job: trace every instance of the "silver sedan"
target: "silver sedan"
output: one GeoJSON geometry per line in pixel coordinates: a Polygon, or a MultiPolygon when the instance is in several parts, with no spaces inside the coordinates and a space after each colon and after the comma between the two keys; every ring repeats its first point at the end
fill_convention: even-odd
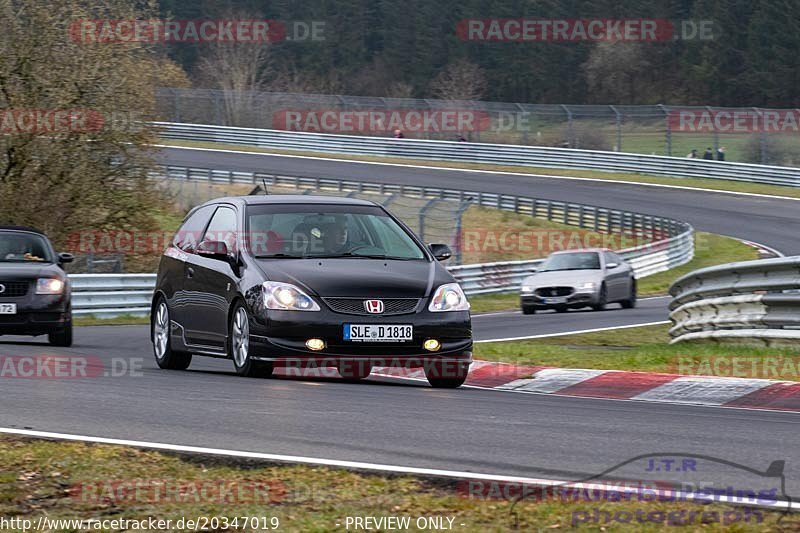
{"type": "Polygon", "coordinates": [[[595,310],[603,310],[608,303],[617,302],[624,308],[633,308],[636,304],[636,281],[632,267],[614,252],[603,249],[588,249],[557,252],[550,255],[536,272],[522,281],[520,303],[523,314],[533,314],[537,310],[554,309],[558,312],[564,312],[571,308],[591,307],[595,310]]]}

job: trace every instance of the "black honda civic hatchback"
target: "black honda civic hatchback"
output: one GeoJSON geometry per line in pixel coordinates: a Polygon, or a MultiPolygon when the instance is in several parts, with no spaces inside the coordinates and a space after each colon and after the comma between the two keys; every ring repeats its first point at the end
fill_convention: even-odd
{"type": "Polygon", "coordinates": [[[333,367],[348,380],[365,379],[375,366],[423,369],[432,387],[455,388],[464,383],[472,360],[471,322],[467,298],[450,273],[440,263],[452,254],[445,244],[424,245],[409,228],[376,203],[350,198],[281,195],[220,198],[192,209],[161,259],[152,305],[151,334],[156,361],[161,368],[186,369],[194,354],[231,359],[238,375],[268,377],[275,367],[306,368],[333,367]]]}

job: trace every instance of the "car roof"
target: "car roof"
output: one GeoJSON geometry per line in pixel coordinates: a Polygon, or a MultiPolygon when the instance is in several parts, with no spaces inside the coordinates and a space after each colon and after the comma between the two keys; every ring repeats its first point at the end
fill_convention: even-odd
{"type": "Polygon", "coordinates": [[[13,231],[33,233],[43,236],[47,236],[43,232],[37,229],[31,227],[21,226],[4,226],[0,225],[0,231],[13,231]]]}
{"type": "Polygon", "coordinates": [[[311,195],[250,195],[246,196],[238,196],[224,197],[211,200],[202,205],[209,205],[221,203],[229,203],[249,205],[282,204],[321,204],[342,205],[365,206],[375,206],[379,204],[371,201],[356,198],[333,196],[311,195]]]}

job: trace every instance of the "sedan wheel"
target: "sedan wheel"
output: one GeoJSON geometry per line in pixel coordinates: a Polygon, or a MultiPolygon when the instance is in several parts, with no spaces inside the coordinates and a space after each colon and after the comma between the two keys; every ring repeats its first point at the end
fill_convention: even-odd
{"type": "Polygon", "coordinates": [[[598,298],[598,303],[593,305],[592,306],[593,310],[597,311],[601,311],[605,310],[607,303],[607,288],[605,284],[603,284],[600,290],[600,294],[598,298]]]}
{"type": "Polygon", "coordinates": [[[631,282],[631,291],[628,299],[622,301],[621,306],[626,309],[636,308],[637,298],[637,286],[636,281],[634,278],[631,282]]]}
{"type": "Polygon", "coordinates": [[[171,324],[169,316],[169,310],[166,302],[163,298],[159,298],[153,314],[151,318],[151,338],[153,345],[155,358],[158,365],[161,369],[184,370],[191,364],[192,356],[190,353],[176,351],[172,349],[170,339],[170,330],[171,324]]]}
{"type": "Polygon", "coordinates": [[[235,307],[231,316],[231,321],[229,329],[228,348],[228,355],[234,362],[234,366],[237,374],[248,377],[269,377],[272,373],[273,368],[271,363],[253,361],[250,356],[250,346],[249,319],[246,308],[239,302],[235,307]]]}

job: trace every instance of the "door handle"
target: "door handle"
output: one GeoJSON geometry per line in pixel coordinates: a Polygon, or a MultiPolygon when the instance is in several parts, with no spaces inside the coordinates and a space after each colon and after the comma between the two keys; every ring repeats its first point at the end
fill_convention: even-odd
{"type": "Polygon", "coordinates": [[[188,278],[192,278],[195,272],[193,268],[189,267],[187,269],[187,276],[188,278]]]}

